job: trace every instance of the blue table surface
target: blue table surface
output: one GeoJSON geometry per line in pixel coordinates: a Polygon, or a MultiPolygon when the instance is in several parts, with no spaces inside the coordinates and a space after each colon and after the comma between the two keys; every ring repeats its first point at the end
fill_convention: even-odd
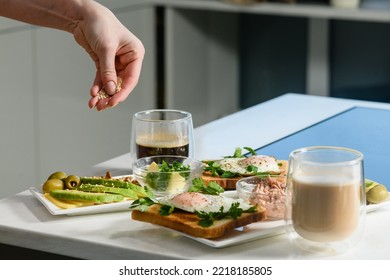
{"type": "Polygon", "coordinates": [[[257,154],[272,155],[279,159],[288,159],[290,152],[299,148],[313,146],[335,146],[351,148],[359,151],[364,154],[364,170],[366,178],[382,183],[390,190],[390,150],[389,146],[390,132],[390,110],[359,107],[355,107],[318,123],[274,142],[268,145],[256,149],[257,154]]]}

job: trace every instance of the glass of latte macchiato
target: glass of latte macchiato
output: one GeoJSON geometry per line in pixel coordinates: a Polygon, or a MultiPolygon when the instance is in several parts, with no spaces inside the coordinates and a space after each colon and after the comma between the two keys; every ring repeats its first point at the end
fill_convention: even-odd
{"type": "Polygon", "coordinates": [[[325,255],[338,254],[346,251],[357,243],[363,233],[366,212],[365,208],[366,204],[364,184],[363,155],[358,151],[340,147],[317,146],[299,149],[294,151],[290,154],[287,178],[285,221],[288,238],[294,246],[303,250],[325,255]]]}
{"type": "Polygon", "coordinates": [[[178,110],[162,109],[156,109],[154,110],[148,110],[139,112],[134,114],[132,122],[131,141],[131,146],[130,150],[131,154],[132,162],[139,158],[162,155],[168,155],[190,157],[191,159],[194,155],[194,141],[192,115],[188,112],[178,110]]]}

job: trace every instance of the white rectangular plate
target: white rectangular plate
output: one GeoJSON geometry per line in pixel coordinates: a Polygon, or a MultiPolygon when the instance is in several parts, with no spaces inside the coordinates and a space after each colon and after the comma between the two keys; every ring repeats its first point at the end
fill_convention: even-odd
{"type": "Polygon", "coordinates": [[[385,201],[378,204],[370,204],[366,206],[366,211],[367,213],[375,211],[386,206],[390,206],[390,191],[387,199],[386,201],[385,199],[385,201]]]}
{"type": "MultiPolygon", "coordinates": [[[[220,238],[216,239],[208,239],[195,237],[178,231],[172,230],[193,240],[197,241],[211,247],[216,248],[222,248],[240,244],[251,241],[281,234],[285,233],[284,220],[268,221],[253,223],[249,225],[243,227],[237,228],[232,232],[220,238]]],[[[387,200],[379,204],[372,204],[366,206],[366,212],[372,212],[378,210],[386,206],[390,206],[390,192],[387,200]]],[[[222,194],[229,197],[237,197],[236,191],[228,191],[222,194]]]]}
{"type": "Polygon", "coordinates": [[[285,233],[284,224],[284,220],[280,220],[276,221],[266,221],[253,223],[249,225],[242,227],[237,228],[233,231],[223,237],[216,239],[211,239],[199,238],[195,237],[176,231],[177,232],[189,238],[214,248],[222,248],[240,244],[251,241],[277,235],[280,234],[285,233]]]}
{"type": "MultiPolygon", "coordinates": [[[[94,214],[103,213],[123,211],[130,210],[129,208],[133,200],[128,200],[121,202],[94,205],[90,206],[79,207],[68,209],[63,209],[58,207],[45,197],[43,193],[35,187],[31,187],[29,190],[47,209],[52,215],[70,215],[68,216],[81,215],[94,214]]],[[[122,175],[124,176],[113,177],[115,178],[122,177],[127,177],[131,175],[122,175]]]]}
{"type": "Polygon", "coordinates": [[[77,215],[81,215],[94,214],[112,212],[131,210],[129,208],[133,201],[131,200],[120,202],[96,205],[80,207],[68,209],[63,209],[58,207],[45,197],[42,192],[33,187],[29,189],[32,194],[43,204],[52,215],[70,215],[68,216],[77,215]]]}

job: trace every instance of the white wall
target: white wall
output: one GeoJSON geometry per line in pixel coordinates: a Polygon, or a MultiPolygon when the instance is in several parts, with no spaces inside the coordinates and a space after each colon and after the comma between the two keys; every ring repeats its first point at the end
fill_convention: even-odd
{"type": "Polygon", "coordinates": [[[52,171],[62,170],[69,173],[78,172],[89,168],[93,165],[129,151],[131,116],[137,111],[154,107],[156,98],[155,94],[154,21],[154,8],[148,7],[136,6],[116,11],[117,16],[134,34],[142,40],[147,50],[139,83],[137,87],[128,99],[114,109],[99,112],[88,109],[89,91],[95,75],[94,66],[87,53],[75,43],[71,34],[51,29],[33,27],[3,18],[0,21],[0,82],[2,90],[0,106],[0,129],[1,133],[0,158],[1,181],[0,198],[40,185],[52,171]]]}

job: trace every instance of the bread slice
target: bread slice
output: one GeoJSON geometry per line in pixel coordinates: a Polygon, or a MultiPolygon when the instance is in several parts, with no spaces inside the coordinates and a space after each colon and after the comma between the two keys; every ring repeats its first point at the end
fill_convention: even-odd
{"type": "MultiPolygon", "coordinates": [[[[235,190],[236,188],[236,182],[241,179],[245,177],[245,176],[239,176],[231,178],[224,178],[220,177],[212,176],[210,172],[203,172],[202,177],[202,178],[206,185],[207,185],[211,182],[215,182],[225,189],[228,190],[235,190]]],[[[281,166],[280,167],[281,171],[280,175],[286,175],[287,173],[288,161],[286,160],[278,160],[278,162],[281,166]]],[[[247,175],[246,177],[251,176],[253,175],[247,175]]]]}
{"type": "Polygon", "coordinates": [[[242,176],[240,176],[232,178],[224,178],[220,177],[212,176],[208,173],[204,172],[202,175],[202,178],[206,185],[209,185],[210,182],[215,182],[221,186],[223,188],[227,190],[235,190],[236,188],[236,182],[244,177],[242,176]]]}
{"type": "Polygon", "coordinates": [[[266,211],[263,207],[259,208],[257,212],[249,213],[244,213],[236,219],[226,218],[214,222],[214,224],[209,227],[203,227],[198,224],[200,220],[197,215],[186,211],[176,210],[168,216],[163,216],[159,213],[161,206],[160,204],[153,204],[145,213],[138,210],[132,210],[132,219],[135,220],[146,222],[162,226],[179,231],[192,236],[209,239],[213,239],[221,237],[238,227],[244,226],[256,222],[262,221],[266,219],[266,211]]]}

